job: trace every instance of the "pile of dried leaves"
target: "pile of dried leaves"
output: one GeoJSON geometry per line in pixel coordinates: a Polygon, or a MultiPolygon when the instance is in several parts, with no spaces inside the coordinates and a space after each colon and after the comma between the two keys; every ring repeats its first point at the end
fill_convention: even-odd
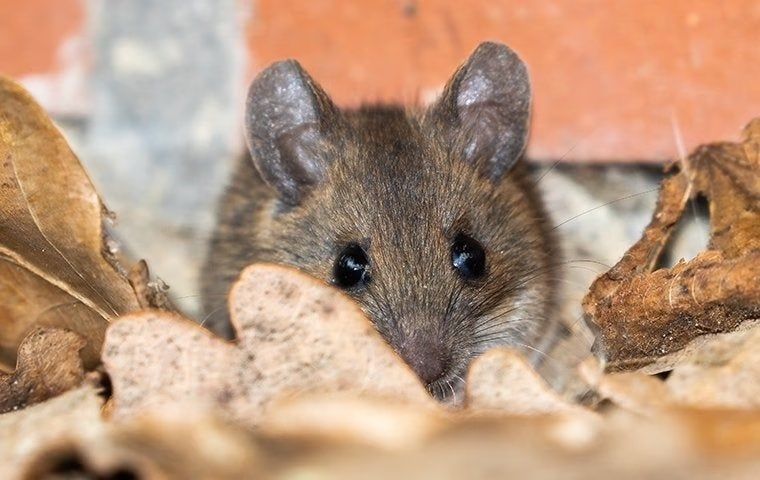
{"type": "Polygon", "coordinates": [[[678,165],[663,184],[657,210],[643,236],[611,270],[596,280],[584,302],[588,323],[598,334],[594,353],[576,369],[587,390],[581,397],[552,390],[518,352],[497,348],[475,361],[468,375],[465,406],[455,409],[437,404],[347,297],[322,283],[280,266],[251,265],[234,288],[229,302],[238,340],[226,343],[173,310],[160,283],[151,281],[144,261],[126,271],[108,234],[109,214],[61,134],[27,93],[7,79],[0,82],[0,478],[386,478],[393,475],[418,478],[491,478],[518,475],[533,478],[755,478],[760,470],[760,328],[755,323],[760,317],[760,119],[748,125],[741,142],[703,146],[678,165]],[[689,198],[702,194],[709,200],[712,236],[708,250],[667,270],[654,267],[689,198]]]}

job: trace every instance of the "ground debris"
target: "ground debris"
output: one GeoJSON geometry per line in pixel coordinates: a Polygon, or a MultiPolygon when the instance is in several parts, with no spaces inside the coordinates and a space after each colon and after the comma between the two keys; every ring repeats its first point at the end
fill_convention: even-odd
{"type": "Polygon", "coordinates": [[[505,414],[518,415],[568,414],[592,417],[593,413],[563,398],[546,383],[521,353],[505,348],[496,348],[485,353],[474,361],[467,376],[467,392],[466,408],[473,412],[480,411],[505,414]]]}
{"type": "Polygon", "coordinates": [[[146,261],[141,258],[132,268],[128,273],[127,277],[129,282],[133,289],[140,307],[144,309],[155,309],[167,311],[177,311],[168,294],[169,287],[164,281],[159,278],[154,280],[151,279],[150,271],[146,261]]]}
{"type": "MultiPolygon", "coordinates": [[[[615,479],[754,479],[760,464],[760,417],[754,412],[676,410],[649,418],[619,412],[602,424],[569,417],[452,416],[445,418],[420,406],[387,401],[381,406],[366,399],[355,399],[352,404],[315,402],[314,408],[323,407],[319,430],[307,422],[303,428],[245,430],[219,417],[219,412],[199,411],[175,405],[155,406],[140,416],[117,422],[104,422],[98,415],[97,398],[86,390],[76,390],[31,409],[0,417],[0,426],[18,425],[5,438],[8,449],[1,452],[0,472],[8,478],[88,478],[187,479],[265,478],[270,479],[316,478],[347,479],[419,478],[425,479],[498,478],[514,477],[544,479],[556,478],[615,479]],[[352,432],[360,432],[371,424],[374,412],[379,412],[373,430],[395,429],[412,434],[411,438],[390,432],[381,443],[358,441],[352,432]],[[35,437],[32,444],[24,442],[20,434],[35,437]],[[48,419],[51,431],[40,428],[48,419]]],[[[271,413],[284,417],[294,412],[292,405],[279,414],[276,407],[271,413]]],[[[304,416],[296,414],[291,427],[304,416]]]]}
{"type": "Polygon", "coordinates": [[[74,435],[89,435],[101,429],[103,425],[100,413],[102,401],[96,388],[91,385],[86,384],[26,409],[0,415],[0,479],[32,478],[36,477],[24,477],[19,473],[27,469],[35,453],[56,444],[64,438],[74,435]]]}
{"type": "Polygon", "coordinates": [[[14,364],[18,344],[34,324],[66,328],[81,334],[89,341],[82,356],[90,367],[97,362],[99,349],[108,320],[138,308],[135,295],[106,246],[109,242],[103,225],[106,220],[103,205],[89,178],[59,131],[42,109],[25,90],[10,80],[0,77],[0,293],[4,307],[0,312],[0,361],[7,366],[14,364]]]}
{"type": "Polygon", "coordinates": [[[699,342],[695,342],[691,352],[681,357],[666,381],[668,387],[675,402],[697,408],[714,408],[751,409],[760,410],[760,326],[756,325],[752,328],[742,329],[730,333],[705,337],[699,342]]]}
{"type": "Polygon", "coordinates": [[[657,208],[641,239],[629,249],[619,263],[595,281],[583,302],[587,323],[598,333],[595,349],[609,370],[634,369],[654,362],[661,357],[679,350],[699,335],[732,331],[744,322],[760,318],[760,119],[755,119],[745,129],[741,143],[717,143],[701,147],[677,165],[679,171],[663,182],[657,208]],[[656,263],[683,213],[688,200],[699,195],[703,196],[709,201],[711,236],[709,248],[690,261],[681,261],[672,268],[655,270],[656,263]]]}
{"type": "Polygon", "coordinates": [[[249,478],[261,478],[258,449],[253,435],[243,429],[209,413],[171,407],[151,411],[129,422],[119,423],[100,422],[101,427],[87,435],[79,434],[74,426],[73,434],[63,436],[36,451],[21,472],[23,478],[121,478],[146,480],[183,479],[235,480],[249,478]]]}
{"type": "Polygon", "coordinates": [[[24,338],[19,349],[16,370],[10,374],[0,373],[0,413],[22,409],[29,405],[41,402],[58,395],[79,385],[84,380],[84,371],[79,353],[85,344],[85,340],[77,334],[63,330],[37,327],[24,338]]]}

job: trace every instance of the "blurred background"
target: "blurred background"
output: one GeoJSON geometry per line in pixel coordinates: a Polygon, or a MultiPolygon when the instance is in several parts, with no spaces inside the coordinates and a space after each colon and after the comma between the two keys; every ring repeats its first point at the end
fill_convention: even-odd
{"type": "MultiPolygon", "coordinates": [[[[498,40],[516,49],[530,67],[535,93],[532,137],[528,151],[558,227],[567,240],[567,258],[577,262],[566,283],[576,304],[591,279],[616,261],[649,220],[662,164],[709,140],[736,140],[742,127],[760,111],[760,3],[756,0],[626,0],[425,0],[305,1],[259,0],[0,0],[0,73],[24,84],[58,122],[87,168],[107,205],[118,214],[118,234],[128,250],[148,260],[154,272],[168,282],[180,304],[192,313],[197,307],[197,271],[213,221],[214,205],[237,154],[242,150],[243,99],[246,87],[255,74],[274,60],[296,57],[343,107],[381,100],[421,105],[431,101],[460,62],[483,40],[498,40]]],[[[705,245],[704,221],[698,207],[673,257],[686,256],[705,245]]]]}

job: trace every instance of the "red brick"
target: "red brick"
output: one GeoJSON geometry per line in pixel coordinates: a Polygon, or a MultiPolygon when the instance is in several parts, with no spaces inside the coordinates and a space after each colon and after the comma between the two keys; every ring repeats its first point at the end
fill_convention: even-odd
{"type": "Polygon", "coordinates": [[[440,87],[454,69],[481,40],[499,40],[515,48],[529,64],[535,87],[533,135],[529,153],[536,159],[556,158],[566,154],[568,159],[591,161],[628,160],[657,161],[677,155],[672,125],[677,122],[688,149],[707,140],[735,139],[741,127],[760,110],[760,2],[753,0],[711,1],[704,0],[638,1],[575,0],[557,1],[506,0],[442,1],[369,0],[358,2],[330,0],[293,1],[256,0],[248,37],[254,71],[277,59],[297,57],[342,105],[353,105],[370,100],[413,101],[440,87]]]}
{"type": "Polygon", "coordinates": [[[83,0],[0,0],[0,73],[7,76],[18,77],[30,74],[50,73],[58,69],[58,52],[61,45],[66,39],[80,31],[83,27],[85,14],[83,0]]]}

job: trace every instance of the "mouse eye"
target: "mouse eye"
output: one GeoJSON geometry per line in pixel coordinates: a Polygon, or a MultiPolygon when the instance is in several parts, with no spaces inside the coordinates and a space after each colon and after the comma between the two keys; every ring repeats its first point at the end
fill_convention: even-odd
{"type": "Polygon", "coordinates": [[[470,280],[478,279],[485,274],[486,266],[486,255],[482,246],[474,239],[464,234],[459,233],[455,238],[451,248],[451,259],[453,267],[463,279],[470,280]]]}
{"type": "Polygon", "coordinates": [[[368,283],[370,279],[369,272],[369,259],[360,245],[350,244],[339,255],[336,260],[333,271],[333,283],[345,289],[349,289],[361,285],[368,283]]]}

